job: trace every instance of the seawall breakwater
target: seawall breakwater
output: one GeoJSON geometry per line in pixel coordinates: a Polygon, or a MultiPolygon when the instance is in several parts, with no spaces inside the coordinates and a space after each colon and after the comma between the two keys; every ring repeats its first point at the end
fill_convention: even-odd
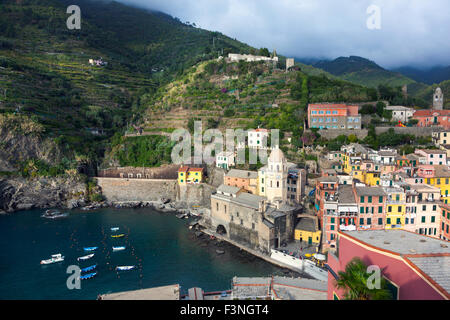
{"type": "Polygon", "coordinates": [[[185,186],[179,186],[177,180],[169,179],[138,179],[112,178],[96,177],[97,183],[101,189],[103,195],[108,203],[147,202],[159,201],[166,198],[170,203],[175,203],[175,207],[195,208],[199,207],[204,208],[210,208],[210,196],[215,191],[214,187],[206,183],[196,184],[189,184],[185,186]]]}

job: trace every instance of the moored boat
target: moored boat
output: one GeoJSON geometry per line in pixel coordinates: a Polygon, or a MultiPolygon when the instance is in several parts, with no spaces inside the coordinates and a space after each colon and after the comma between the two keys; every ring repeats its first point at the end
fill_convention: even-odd
{"type": "Polygon", "coordinates": [[[95,269],[96,269],[97,265],[96,264],[88,267],[86,267],[81,269],[81,272],[86,272],[91,271],[95,269]]]}
{"type": "Polygon", "coordinates": [[[121,246],[115,247],[113,245],[112,250],[115,251],[121,251],[126,249],[126,247],[125,246],[121,246]]]}
{"type": "Polygon", "coordinates": [[[116,270],[121,271],[126,271],[131,270],[135,268],[134,264],[133,266],[118,266],[117,265],[116,270]]]}
{"type": "Polygon", "coordinates": [[[61,213],[60,211],[53,209],[48,209],[50,210],[46,210],[45,213],[42,214],[41,217],[52,219],[54,219],[66,217],[68,216],[68,213],[61,213]]]}
{"type": "Polygon", "coordinates": [[[41,260],[40,264],[50,264],[58,262],[64,261],[64,256],[61,255],[63,254],[53,254],[50,259],[41,260]]]}
{"type": "Polygon", "coordinates": [[[94,251],[99,247],[84,247],[84,249],[83,247],[84,251],[94,251]]]}
{"type": "Polygon", "coordinates": [[[94,255],[95,254],[90,254],[85,256],[79,257],[77,259],[78,261],[82,261],[87,260],[93,257],[94,255]]]}
{"type": "Polygon", "coordinates": [[[91,273],[83,275],[80,276],[80,279],[83,280],[92,278],[97,275],[97,272],[92,272],[94,273],[91,273]]]}
{"type": "Polygon", "coordinates": [[[113,227],[109,229],[112,231],[118,231],[119,229],[119,227],[113,227]]]}
{"type": "Polygon", "coordinates": [[[117,235],[111,235],[111,237],[115,238],[119,238],[125,236],[125,234],[119,234],[117,235]]]}

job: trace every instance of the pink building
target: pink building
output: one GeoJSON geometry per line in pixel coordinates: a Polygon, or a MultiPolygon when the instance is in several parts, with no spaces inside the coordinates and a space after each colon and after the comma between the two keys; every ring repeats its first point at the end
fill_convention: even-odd
{"type": "Polygon", "coordinates": [[[417,110],[414,114],[412,118],[418,120],[417,126],[422,127],[441,126],[445,128],[450,128],[450,110],[417,110]]]}
{"type": "Polygon", "coordinates": [[[416,154],[425,158],[422,160],[423,164],[432,165],[446,165],[447,163],[447,156],[446,151],[442,150],[422,149],[417,149],[419,150],[415,150],[415,154],[416,154]]]}
{"type": "Polygon", "coordinates": [[[368,231],[343,231],[338,232],[337,249],[337,255],[328,252],[328,266],[330,271],[328,275],[328,300],[344,299],[344,292],[335,287],[335,280],[338,276],[338,271],[344,271],[347,264],[355,257],[361,258],[368,266],[372,265],[377,266],[381,269],[381,275],[387,280],[388,288],[391,292],[394,299],[399,300],[450,300],[450,270],[447,266],[450,262],[450,249],[448,242],[402,230],[370,230],[368,231]]]}

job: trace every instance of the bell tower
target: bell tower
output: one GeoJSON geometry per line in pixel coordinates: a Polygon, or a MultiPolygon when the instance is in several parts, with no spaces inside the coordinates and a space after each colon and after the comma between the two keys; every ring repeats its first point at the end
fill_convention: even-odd
{"type": "Polygon", "coordinates": [[[443,110],[443,106],[444,98],[442,90],[438,87],[435,91],[434,95],[433,96],[433,110],[443,110]]]}

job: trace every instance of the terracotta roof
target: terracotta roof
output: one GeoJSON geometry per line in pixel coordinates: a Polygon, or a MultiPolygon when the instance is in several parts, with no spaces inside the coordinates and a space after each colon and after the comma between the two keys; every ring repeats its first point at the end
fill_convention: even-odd
{"type": "Polygon", "coordinates": [[[418,110],[414,113],[413,117],[428,117],[432,116],[436,114],[440,116],[446,116],[450,115],[450,110],[418,110]]]}

